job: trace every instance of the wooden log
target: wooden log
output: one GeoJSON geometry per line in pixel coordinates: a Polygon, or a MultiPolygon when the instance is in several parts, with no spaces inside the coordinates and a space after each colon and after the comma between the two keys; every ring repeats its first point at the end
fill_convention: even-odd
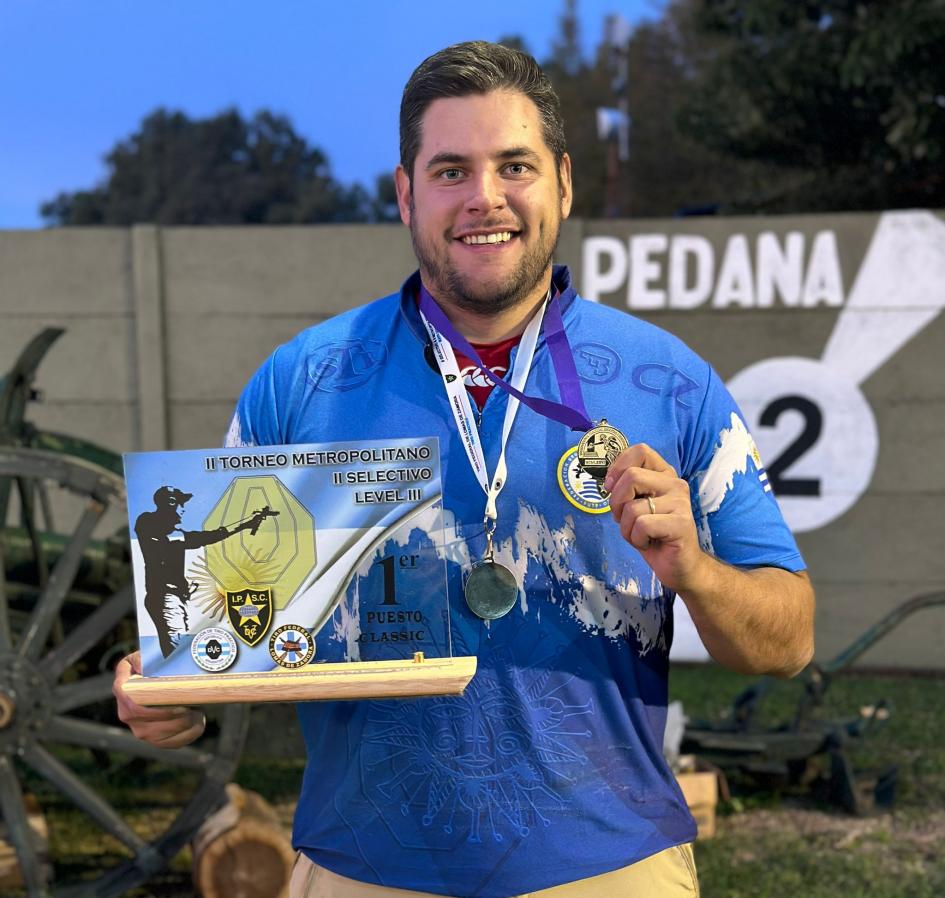
{"type": "Polygon", "coordinates": [[[227,801],[224,806],[207,818],[193,840],[193,877],[196,891],[205,898],[286,898],[295,856],[290,840],[273,808],[257,793],[245,790],[234,784],[226,786],[227,801]]]}
{"type": "MultiPolygon", "coordinates": [[[[40,879],[43,884],[49,884],[51,880],[51,867],[48,861],[48,829],[45,817],[37,800],[32,794],[26,793],[24,799],[28,825],[32,836],[34,849],[40,869],[40,879]]],[[[6,894],[8,890],[24,886],[22,872],[16,852],[9,839],[8,828],[0,818],[0,886],[1,894],[6,894]]]]}

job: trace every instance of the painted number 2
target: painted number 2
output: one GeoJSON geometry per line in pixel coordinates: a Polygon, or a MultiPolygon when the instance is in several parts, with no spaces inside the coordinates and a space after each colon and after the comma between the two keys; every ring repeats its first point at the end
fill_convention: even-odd
{"type": "Polygon", "coordinates": [[[878,436],[873,413],[860,388],[842,372],[815,359],[792,357],[762,360],[741,371],[729,381],[729,389],[745,415],[745,422],[755,439],[762,458],[766,461],[770,485],[789,525],[797,533],[818,529],[841,515],[854,504],[870,482],[878,451],[878,436]]]}
{"type": "Polygon", "coordinates": [[[767,469],[772,489],[777,496],[819,496],[821,492],[821,482],[819,478],[791,478],[784,476],[785,472],[809,450],[814,446],[821,435],[823,427],[823,415],[819,406],[808,398],[796,395],[790,395],[774,400],[761,411],[758,424],[765,427],[775,427],[780,416],[787,411],[795,411],[801,414],[804,420],[803,428],[796,438],[786,446],[777,458],[768,465],[767,469]]]}

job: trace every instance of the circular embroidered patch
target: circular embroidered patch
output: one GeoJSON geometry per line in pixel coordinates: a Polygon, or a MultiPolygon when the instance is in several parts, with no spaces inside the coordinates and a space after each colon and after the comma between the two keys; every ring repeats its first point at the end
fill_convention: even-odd
{"type": "Polygon", "coordinates": [[[191,645],[191,654],[196,664],[205,671],[217,672],[227,669],[236,661],[238,651],[236,639],[229,631],[216,627],[211,627],[200,631],[194,639],[191,645]]]}
{"type": "Polygon", "coordinates": [[[310,634],[306,629],[295,625],[289,624],[278,627],[272,634],[269,641],[269,651],[272,658],[279,666],[289,669],[299,668],[309,663],[316,652],[314,642],[310,634]]]}
{"type": "Polygon", "coordinates": [[[609,498],[602,496],[596,482],[592,476],[579,466],[578,447],[574,446],[562,455],[557,467],[557,478],[560,489],[569,502],[578,509],[593,514],[602,514],[610,511],[609,498]]]}

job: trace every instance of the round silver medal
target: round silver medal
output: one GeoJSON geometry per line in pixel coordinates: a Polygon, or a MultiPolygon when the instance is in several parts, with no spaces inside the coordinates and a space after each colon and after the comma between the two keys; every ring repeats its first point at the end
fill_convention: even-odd
{"type": "Polygon", "coordinates": [[[620,430],[608,424],[607,419],[601,419],[600,423],[585,433],[577,446],[578,468],[588,474],[593,478],[602,497],[606,498],[609,494],[603,487],[603,483],[610,466],[622,452],[629,448],[628,440],[620,430]]]}
{"type": "Polygon", "coordinates": [[[518,599],[519,587],[514,574],[506,567],[491,560],[486,560],[474,565],[467,578],[464,589],[465,600],[471,611],[479,617],[486,620],[494,620],[502,617],[510,611],[518,599]]]}

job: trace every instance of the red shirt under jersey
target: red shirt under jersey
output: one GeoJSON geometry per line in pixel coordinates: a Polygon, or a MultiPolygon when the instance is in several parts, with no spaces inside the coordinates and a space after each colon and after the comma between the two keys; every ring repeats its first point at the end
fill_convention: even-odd
{"type": "MultiPolygon", "coordinates": [[[[481,410],[494,386],[493,382],[489,380],[476,363],[454,347],[454,352],[460,372],[468,391],[472,396],[477,406],[481,410]]],[[[471,344],[479,355],[484,364],[496,374],[505,379],[509,368],[511,349],[522,339],[520,334],[506,340],[492,344],[471,344]]]]}

